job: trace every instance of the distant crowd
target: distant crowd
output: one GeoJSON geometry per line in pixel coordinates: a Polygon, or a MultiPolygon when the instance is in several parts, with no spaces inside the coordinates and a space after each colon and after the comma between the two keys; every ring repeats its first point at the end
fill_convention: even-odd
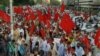
{"type": "Polygon", "coordinates": [[[1,19],[0,22],[0,56],[100,56],[100,52],[99,47],[100,49],[99,38],[100,33],[99,26],[99,18],[98,14],[96,15],[90,14],[85,12],[73,10],[66,10],[64,7],[64,5],[61,5],[61,8],[55,7],[42,6],[41,8],[34,8],[30,6],[25,6],[25,8],[20,6],[16,6],[14,7],[13,24],[14,24],[13,31],[13,36],[11,33],[11,24],[1,19]]]}

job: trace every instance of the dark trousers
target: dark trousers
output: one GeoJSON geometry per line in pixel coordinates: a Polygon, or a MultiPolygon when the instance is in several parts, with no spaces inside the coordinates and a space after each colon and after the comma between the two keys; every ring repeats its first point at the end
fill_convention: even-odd
{"type": "Polygon", "coordinates": [[[18,56],[22,56],[19,51],[18,52],[18,56]]]}

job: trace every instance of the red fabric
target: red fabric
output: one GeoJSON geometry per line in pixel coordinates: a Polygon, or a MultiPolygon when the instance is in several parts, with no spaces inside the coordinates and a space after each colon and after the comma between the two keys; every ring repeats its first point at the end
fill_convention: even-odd
{"type": "Polygon", "coordinates": [[[41,14],[37,17],[40,17],[38,19],[40,23],[42,23],[46,24],[49,19],[47,14],[42,14],[44,15],[41,14]]]}
{"type": "Polygon", "coordinates": [[[25,20],[27,21],[31,20],[35,20],[36,16],[35,17],[34,13],[29,13],[31,14],[25,15],[25,20]]]}
{"type": "Polygon", "coordinates": [[[9,15],[5,13],[3,16],[4,21],[8,23],[10,23],[10,16],[9,15]]]}
{"type": "Polygon", "coordinates": [[[54,16],[54,20],[57,21],[58,21],[58,20],[60,16],[60,15],[57,11],[54,16]]]}
{"type": "Polygon", "coordinates": [[[10,16],[7,14],[5,14],[7,13],[1,10],[0,11],[0,18],[2,18],[2,20],[8,23],[10,23],[10,16]]]}
{"type": "Polygon", "coordinates": [[[33,23],[32,25],[29,29],[29,33],[30,37],[34,32],[35,28],[35,25],[33,23]]]}
{"type": "Polygon", "coordinates": [[[21,6],[18,6],[14,7],[14,13],[18,14],[22,14],[23,12],[23,8],[21,6]]]}
{"type": "Polygon", "coordinates": [[[99,49],[100,47],[100,29],[98,29],[98,30],[94,38],[95,38],[95,44],[99,49]]]}
{"type": "Polygon", "coordinates": [[[44,22],[45,24],[48,19],[49,21],[48,16],[47,14],[43,14],[43,20],[42,18],[43,24],[44,22]]]}
{"type": "Polygon", "coordinates": [[[25,18],[26,21],[29,21],[31,19],[30,16],[31,15],[26,15],[25,18]]]}
{"type": "Polygon", "coordinates": [[[40,23],[45,23],[43,24],[47,25],[47,28],[50,28],[50,23],[51,15],[49,11],[47,14],[42,14],[42,12],[38,10],[37,11],[38,19],[40,23]]]}
{"type": "Polygon", "coordinates": [[[60,23],[60,27],[67,33],[70,34],[73,29],[74,29],[75,25],[75,23],[73,22],[68,14],[64,14],[62,19],[60,23]]]}
{"type": "Polygon", "coordinates": [[[88,37],[89,36],[84,36],[82,39],[82,43],[87,47],[85,48],[90,48],[90,43],[88,37]]]}
{"type": "Polygon", "coordinates": [[[30,16],[31,20],[35,20],[36,19],[36,15],[35,17],[34,12],[33,12],[29,14],[31,15],[30,16]]]}
{"type": "Polygon", "coordinates": [[[29,7],[27,5],[27,11],[28,11],[25,16],[26,21],[33,20],[37,17],[35,16],[33,10],[29,7]]]}
{"type": "Polygon", "coordinates": [[[44,29],[40,29],[40,34],[42,38],[43,40],[46,35],[46,33],[44,29]]]}
{"type": "Polygon", "coordinates": [[[37,14],[39,22],[43,22],[44,20],[45,14],[44,16],[40,10],[37,10],[37,14]]]}
{"type": "Polygon", "coordinates": [[[41,23],[45,22],[44,17],[45,19],[45,15],[39,15],[38,18],[39,22],[41,23]]]}
{"type": "Polygon", "coordinates": [[[42,15],[42,12],[39,10],[37,10],[37,14],[38,16],[42,15]]]}
{"type": "Polygon", "coordinates": [[[63,12],[64,12],[65,8],[65,5],[63,1],[62,4],[60,8],[60,11],[63,12]]]}
{"type": "Polygon", "coordinates": [[[48,11],[47,16],[49,20],[51,19],[51,15],[50,10],[49,8],[48,11]]]}

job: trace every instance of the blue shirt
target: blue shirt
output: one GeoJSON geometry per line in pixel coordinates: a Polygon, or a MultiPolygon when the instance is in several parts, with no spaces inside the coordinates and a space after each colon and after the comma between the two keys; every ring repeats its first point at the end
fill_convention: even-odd
{"type": "Polygon", "coordinates": [[[75,47],[75,50],[76,56],[80,56],[84,55],[84,51],[82,47],[77,48],[79,47],[75,47]]]}
{"type": "Polygon", "coordinates": [[[60,56],[64,56],[65,50],[64,44],[63,43],[59,43],[58,46],[58,55],[60,56]]]}
{"type": "Polygon", "coordinates": [[[22,45],[21,44],[18,48],[18,50],[22,56],[24,56],[25,52],[26,51],[24,46],[22,45]]]}
{"type": "Polygon", "coordinates": [[[46,52],[50,50],[50,46],[47,42],[46,40],[44,41],[43,42],[41,46],[41,48],[43,51],[47,51],[46,52]]]}

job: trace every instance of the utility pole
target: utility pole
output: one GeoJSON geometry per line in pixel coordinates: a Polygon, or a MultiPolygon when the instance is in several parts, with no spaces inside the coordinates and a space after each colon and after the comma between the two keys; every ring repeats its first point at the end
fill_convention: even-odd
{"type": "Polygon", "coordinates": [[[14,36],[13,35],[13,23],[14,25],[13,18],[13,0],[10,0],[10,13],[11,25],[11,34],[12,40],[14,36]]]}
{"type": "Polygon", "coordinates": [[[78,12],[79,10],[79,0],[77,1],[78,3],[78,12]]]}

